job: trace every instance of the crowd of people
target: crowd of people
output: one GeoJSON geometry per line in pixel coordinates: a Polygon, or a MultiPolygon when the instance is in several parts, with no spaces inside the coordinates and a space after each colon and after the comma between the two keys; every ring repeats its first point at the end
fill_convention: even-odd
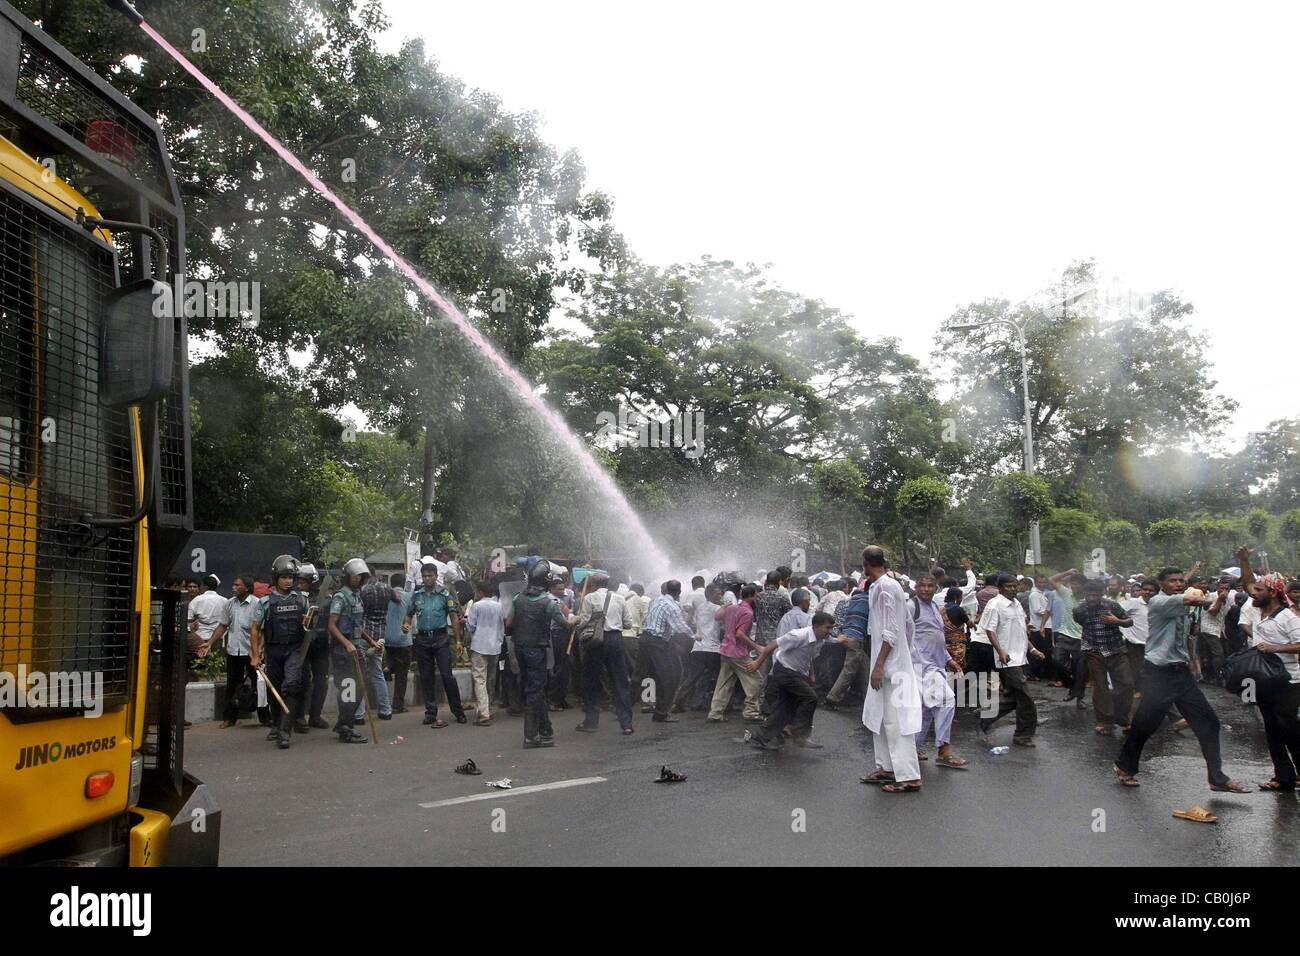
{"type": "Polygon", "coordinates": [[[732,571],[661,582],[652,598],[642,583],[590,568],[567,568],[536,553],[486,580],[470,581],[449,548],[424,557],[407,574],[373,575],[360,557],[344,563],[334,591],[325,594],[317,568],[285,554],[275,560],[269,589],[241,574],[225,599],[214,576],[193,584],[186,612],[190,649],[197,658],[220,646],[227,657],[224,726],[234,727],[262,681],[270,695],[256,710],[276,746],[288,750],[294,734],[331,729],[343,743],[371,740],[358,729],[406,710],[408,678],[414,664],[425,725],[440,730],[454,722],[488,727],[501,710],[523,717],[523,747],[554,747],[554,716],[572,708],[582,712],[575,733],[598,733],[602,710],[612,710],[622,736],[634,735],[637,712],[657,723],[675,723],[682,712],[701,711],[708,723],[745,720],[744,742],[757,749],[822,748],[812,734],[816,709],[862,706],[862,722],[872,735],[874,765],[861,780],[891,793],[920,791],[922,761],[957,771],[970,768],[951,740],[958,708],[976,710],[981,746],[999,720],[1014,714],[1013,745],[1032,748],[1039,715],[1030,684],[1050,684],[1084,709],[1090,688],[1097,735],[1122,735],[1113,770],[1123,786],[1138,787],[1139,759],[1148,740],[1166,724],[1174,734],[1190,729],[1200,744],[1212,790],[1245,792],[1222,768],[1219,719],[1200,685],[1225,685],[1259,708],[1275,773],[1260,789],[1294,791],[1300,762],[1300,581],[1252,569],[1250,549],[1237,550],[1238,566],[1210,576],[1169,566],[1147,575],[1088,577],[1073,568],[1055,575],[977,574],[967,558],[953,574],[938,566],[912,577],[892,570],[882,547],[865,548],[860,573],[811,579],[779,566],[749,581],[732,571]],[[472,712],[462,701],[452,666],[467,653],[474,696],[472,712]],[[334,724],[322,718],[331,673],[338,700],[334,724]]]}

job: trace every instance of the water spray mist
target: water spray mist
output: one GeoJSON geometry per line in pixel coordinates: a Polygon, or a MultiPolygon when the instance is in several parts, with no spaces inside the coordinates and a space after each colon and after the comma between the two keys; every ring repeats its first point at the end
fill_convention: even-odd
{"type": "Polygon", "coordinates": [[[611,502],[624,520],[630,543],[638,553],[631,557],[642,570],[658,574],[666,572],[671,562],[655,542],[612,478],[592,457],[582,442],[568,427],[563,418],[536,395],[528,381],[491,345],[461,311],[429,283],[356,212],[342,200],[292,153],[153,28],[127,0],[108,0],[110,6],[130,18],[155,42],[327,200],[414,284],[424,297],[434,304],[470,342],[482,354],[495,366],[520,395],[556,433],[601,494],[611,502]]]}

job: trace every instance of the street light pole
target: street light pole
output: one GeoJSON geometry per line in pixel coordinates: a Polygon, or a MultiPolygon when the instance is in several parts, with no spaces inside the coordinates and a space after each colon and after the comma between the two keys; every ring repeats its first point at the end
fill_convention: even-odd
{"type": "MultiPolygon", "coordinates": [[[[1015,330],[1020,351],[1022,371],[1022,393],[1024,408],[1024,432],[1023,439],[1024,471],[1027,476],[1033,476],[1035,472],[1032,426],[1032,410],[1029,389],[1027,343],[1025,329],[1029,323],[1045,314],[1044,309],[1028,317],[1022,322],[1016,322],[1009,319],[991,319],[984,322],[952,325],[948,328],[959,331],[971,330],[988,325],[1006,325],[1015,330]]],[[[1041,562],[1041,542],[1039,521],[1032,520],[1029,527],[1030,561],[1025,563],[1036,566],[1041,562]]],[[[1063,299],[1061,304],[1063,308],[1089,294],[1093,290],[1089,288],[1063,299]]]]}
{"type": "MultiPolygon", "coordinates": [[[[1023,325],[1013,323],[1017,333],[1021,355],[1022,375],[1022,386],[1024,409],[1024,469],[1027,476],[1033,476],[1035,472],[1032,426],[1032,416],[1029,390],[1027,344],[1023,325]]],[[[1040,528],[1038,519],[1030,521],[1029,532],[1029,539],[1031,554],[1030,564],[1036,567],[1041,561],[1041,549],[1040,528]]]]}

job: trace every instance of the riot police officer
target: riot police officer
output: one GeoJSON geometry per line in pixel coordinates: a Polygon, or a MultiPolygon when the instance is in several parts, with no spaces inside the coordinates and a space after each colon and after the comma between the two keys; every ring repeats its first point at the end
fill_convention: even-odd
{"type": "Polygon", "coordinates": [[[310,637],[306,645],[302,663],[304,686],[298,709],[294,712],[294,731],[305,734],[311,728],[326,729],[330,726],[321,716],[328,690],[330,638],[325,628],[328,615],[328,598],[318,598],[320,575],[312,563],[302,563],[297,572],[296,588],[309,603],[308,631],[310,637]]]}
{"type": "Polygon", "coordinates": [[[343,565],[343,584],[334,594],[330,602],[327,629],[333,641],[331,648],[331,665],[338,694],[338,721],[334,728],[340,741],[346,743],[367,743],[367,738],[354,729],[365,688],[357,675],[363,671],[361,659],[366,644],[377,648],[377,642],[365,629],[364,608],[359,595],[360,588],[371,573],[362,558],[353,558],[343,565]]]}
{"type": "Polygon", "coordinates": [[[301,653],[304,645],[306,615],[309,603],[293,588],[299,564],[297,559],[288,554],[279,556],[273,561],[272,574],[276,589],[255,609],[251,637],[251,664],[255,667],[265,666],[267,676],[283,700],[288,713],[276,710],[268,739],[276,741],[280,749],[289,749],[292,732],[293,715],[299,711],[303,685],[301,653]]]}
{"type": "Polygon", "coordinates": [[[506,615],[506,628],[512,637],[519,666],[521,687],[524,700],[524,747],[531,748],[554,746],[553,731],[549,717],[546,698],[547,672],[552,666],[551,623],[570,626],[577,622],[577,618],[566,613],[560,601],[549,593],[549,587],[562,577],[547,560],[536,562],[529,573],[527,590],[515,596],[506,615]]]}

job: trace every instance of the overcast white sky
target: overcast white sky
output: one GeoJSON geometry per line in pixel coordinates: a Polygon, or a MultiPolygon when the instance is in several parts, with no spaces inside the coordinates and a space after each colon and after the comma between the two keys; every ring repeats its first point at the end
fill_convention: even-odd
{"type": "Polygon", "coordinates": [[[1172,289],[1197,306],[1196,333],[1210,336],[1219,386],[1241,402],[1236,436],[1298,410],[1282,334],[1296,328],[1295,278],[1298,212],[1295,36],[1300,36],[1300,5],[1085,2],[791,3],[658,0],[653,3],[479,0],[469,4],[384,0],[394,24],[389,40],[419,35],[445,70],[500,96],[508,109],[536,111],[557,148],[577,147],[587,165],[590,183],[614,196],[616,223],[641,258],[662,265],[706,255],[772,264],[782,284],[850,312],[867,335],[895,334],[913,355],[927,356],[931,336],[955,306],[997,294],[1018,300],[1046,285],[1073,259],[1095,257],[1106,275],[1138,290],[1172,289]]]}

